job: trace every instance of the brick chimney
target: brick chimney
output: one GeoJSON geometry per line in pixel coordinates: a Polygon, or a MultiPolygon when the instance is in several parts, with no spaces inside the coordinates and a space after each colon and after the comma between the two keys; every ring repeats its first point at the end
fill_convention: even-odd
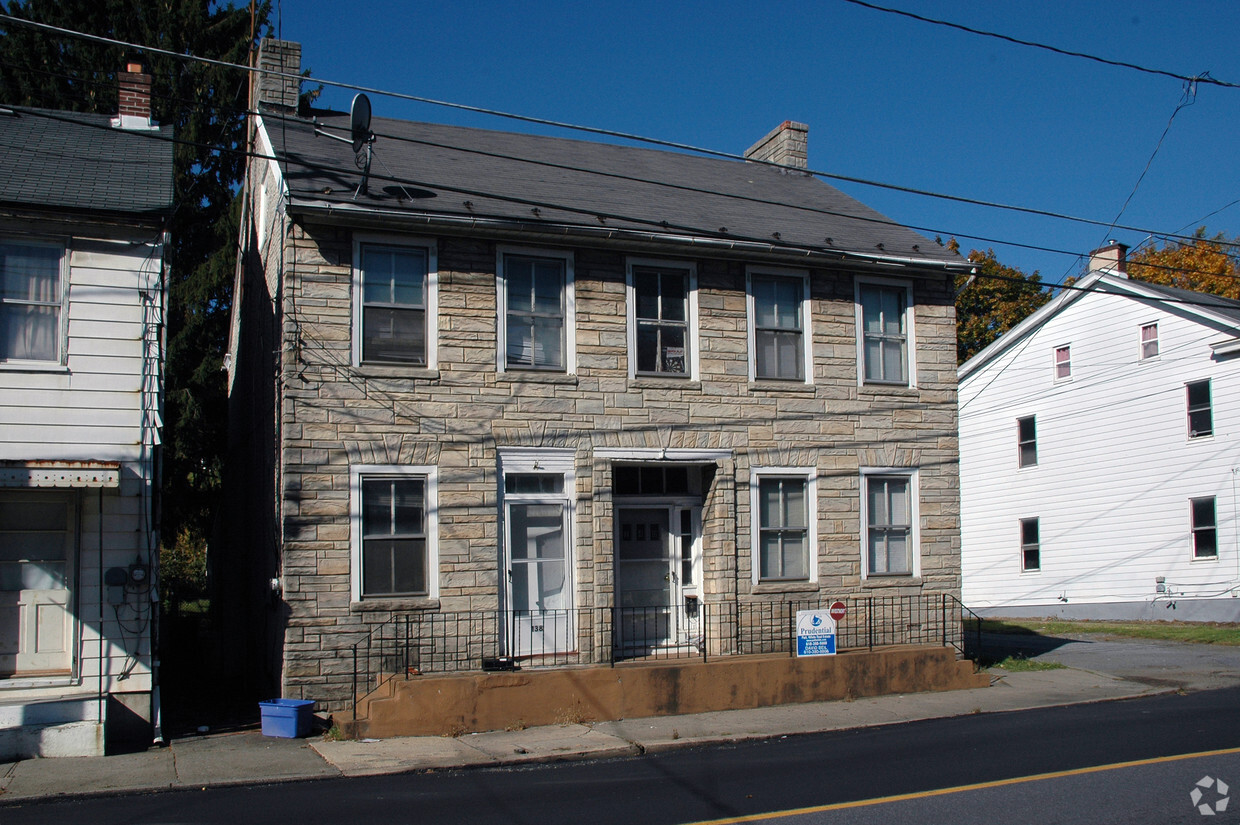
{"type": "Polygon", "coordinates": [[[287,114],[296,112],[300,95],[301,45],[296,42],[265,38],[260,42],[257,65],[259,70],[255,80],[255,100],[259,111],[265,109],[287,114]]]}
{"type": "Polygon", "coordinates": [[[809,127],[805,124],[792,121],[786,121],[744,152],[746,159],[770,162],[799,169],[808,169],[807,143],[809,127]]]}
{"type": "Polygon", "coordinates": [[[112,119],[112,127],[130,130],[149,130],[157,128],[152,121],[151,112],[151,92],[152,80],[151,75],[145,73],[143,65],[135,60],[130,60],[118,75],[119,88],[118,115],[112,119]]]}
{"type": "Polygon", "coordinates": [[[1127,278],[1126,265],[1126,254],[1128,246],[1113,240],[1106,245],[1095,250],[1090,253],[1089,271],[1103,270],[1120,277],[1127,278]]]}

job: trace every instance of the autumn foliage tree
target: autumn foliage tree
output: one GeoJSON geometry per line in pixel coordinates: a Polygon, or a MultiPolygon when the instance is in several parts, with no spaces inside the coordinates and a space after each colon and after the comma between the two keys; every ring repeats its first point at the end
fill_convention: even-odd
{"type": "Polygon", "coordinates": [[[1205,227],[1199,227],[1191,240],[1167,240],[1162,246],[1152,245],[1130,255],[1128,261],[1128,274],[1132,278],[1152,283],[1216,295],[1240,300],[1240,260],[1237,255],[1240,245],[1240,238],[1228,240],[1222,233],[1207,238],[1205,227]]]}
{"type": "MultiPolygon", "coordinates": [[[[1042,283],[1038,272],[1027,274],[1016,268],[1003,265],[997,259],[993,249],[971,251],[967,259],[977,267],[975,276],[958,276],[956,284],[957,355],[958,363],[963,363],[1047,302],[1051,296],[1042,283]]],[[[958,243],[953,239],[948,242],[949,249],[958,249],[958,243]]]]}

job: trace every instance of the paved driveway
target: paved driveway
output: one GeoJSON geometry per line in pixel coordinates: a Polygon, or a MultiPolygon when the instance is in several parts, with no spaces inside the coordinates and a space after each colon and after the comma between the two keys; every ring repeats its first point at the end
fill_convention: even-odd
{"type": "Polygon", "coordinates": [[[1175,687],[1190,690],[1203,690],[1240,685],[1240,647],[1230,646],[1126,639],[1098,634],[1063,636],[1048,636],[1017,634],[983,634],[982,644],[985,655],[993,659],[1019,654],[1031,659],[1057,662],[1069,667],[1103,673],[1155,686],[1175,687]]]}

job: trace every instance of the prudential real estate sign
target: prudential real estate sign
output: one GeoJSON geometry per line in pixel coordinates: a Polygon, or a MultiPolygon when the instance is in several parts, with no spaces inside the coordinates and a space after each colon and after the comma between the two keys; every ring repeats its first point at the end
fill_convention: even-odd
{"type": "Polygon", "coordinates": [[[836,654],[836,623],[827,610],[802,610],[797,612],[796,625],[797,657],[831,655],[836,654]]]}

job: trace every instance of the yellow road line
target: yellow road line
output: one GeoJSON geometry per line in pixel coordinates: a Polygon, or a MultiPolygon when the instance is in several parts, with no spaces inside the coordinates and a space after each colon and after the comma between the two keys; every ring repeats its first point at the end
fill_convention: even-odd
{"type": "Polygon", "coordinates": [[[1214,756],[1240,754],[1240,747],[1130,761],[972,784],[920,792],[915,792],[848,802],[806,807],[781,811],[701,821],[691,825],[733,825],[815,813],[871,806],[909,800],[942,796],[964,792],[1116,770],[1214,756]]]}

